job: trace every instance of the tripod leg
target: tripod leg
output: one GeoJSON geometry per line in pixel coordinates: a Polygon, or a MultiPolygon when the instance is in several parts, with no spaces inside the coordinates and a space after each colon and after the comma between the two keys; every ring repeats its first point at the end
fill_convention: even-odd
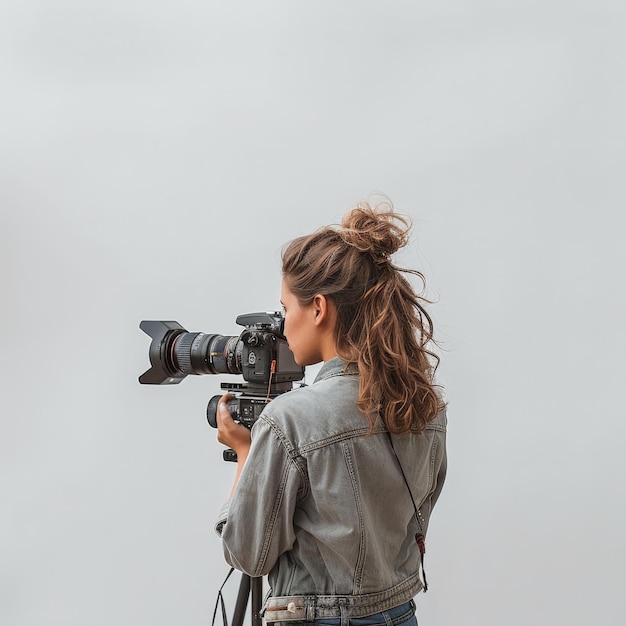
{"type": "Polygon", "coordinates": [[[251,579],[251,586],[252,588],[251,593],[252,605],[251,622],[252,626],[262,626],[262,618],[259,616],[262,609],[263,599],[263,577],[256,577],[251,579]]]}
{"type": "Polygon", "coordinates": [[[251,582],[250,575],[242,574],[237,598],[232,620],[232,626],[242,626],[248,602],[248,598],[250,594],[251,582]]]}
{"type": "Polygon", "coordinates": [[[251,626],[262,626],[262,620],[260,613],[262,609],[263,597],[263,577],[251,577],[245,574],[242,574],[236,602],[233,614],[231,626],[243,626],[243,623],[248,603],[248,598],[251,597],[251,626]]]}

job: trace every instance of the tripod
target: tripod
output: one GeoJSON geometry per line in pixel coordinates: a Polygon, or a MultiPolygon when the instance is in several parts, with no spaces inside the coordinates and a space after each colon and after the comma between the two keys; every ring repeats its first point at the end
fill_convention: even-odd
{"type": "Polygon", "coordinates": [[[252,626],[262,626],[262,620],[260,614],[262,607],[263,600],[262,596],[263,590],[263,581],[262,577],[251,577],[245,574],[242,574],[231,626],[242,626],[249,596],[251,599],[251,622],[252,626]]]}
{"type": "MultiPolygon", "coordinates": [[[[244,617],[248,604],[248,599],[251,598],[251,626],[262,626],[262,619],[260,615],[263,602],[263,577],[252,577],[242,573],[237,597],[232,619],[231,626],[243,626],[244,617]]],[[[228,625],[224,601],[222,595],[222,590],[228,579],[235,569],[233,567],[230,571],[220,589],[213,617],[213,623],[215,626],[215,619],[219,603],[221,602],[222,610],[222,614],[224,626],[228,625]]]]}

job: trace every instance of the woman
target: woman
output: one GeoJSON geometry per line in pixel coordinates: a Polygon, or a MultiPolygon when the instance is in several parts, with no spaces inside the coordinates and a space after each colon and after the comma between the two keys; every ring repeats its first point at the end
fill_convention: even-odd
{"type": "Polygon", "coordinates": [[[218,407],[218,440],[236,451],[239,463],[231,496],[222,509],[216,527],[222,538],[225,558],[232,566],[254,577],[268,574],[272,594],[265,606],[266,622],[311,620],[328,624],[416,624],[413,598],[423,587],[423,547],[430,514],[442,487],[446,469],[444,405],[432,379],[438,359],[429,349],[432,339],[432,323],[423,306],[426,301],[415,293],[405,273],[424,279],[419,272],[397,268],[389,257],[408,242],[409,220],[386,207],[378,211],[361,202],[344,217],[341,227],[326,227],[291,242],[283,251],[281,300],[284,308],[284,333],[297,364],[304,366],[324,362],[314,384],[281,395],[269,403],[251,431],[233,421],[223,400],[218,407]]]}

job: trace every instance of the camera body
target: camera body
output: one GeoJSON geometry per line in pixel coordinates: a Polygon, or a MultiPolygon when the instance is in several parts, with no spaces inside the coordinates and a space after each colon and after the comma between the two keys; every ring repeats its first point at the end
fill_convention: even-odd
{"type": "Polygon", "coordinates": [[[258,313],[239,315],[236,320],[238,324],[246,327],[239,337],[238,344],[241,350],[237,352],[238,366],[244,379],[248,384],[248,389],[257,386],[265,387],[271,384],[277,385],[288,383],[290,388],[293,381],[302,379],[304,375],[304,369],[296,364],[283,333],[284,317],[279,311],[270,313],[258,313]]]}
{"type": "MultiPolygon", "coordinates": [[[[245,386],[234,383],[223,383],[221,386],[225,393],[232,393],[243,392],[238,395],[226,401],[227,406],[234,420],[251,429],[265,407],[269,400],[279,394],[272,394],[269,398],[266,393],[261,396],[248,394],[245,386]]],[[[215,395],[210,400],[207,407],[207,420],[213,428],[217,428],[217,407],[222,395],[215,395]]]]}
{"type": "MultiPolygon", "coordinates": [[[[226,402],[234,419],[251,428],[265,406],[272,398],[293,388],[293,382],[304,378],[304,368],[296,364],[283,333],[284,318],[281,312],[263,312],[238,315],[236,323],[245,327],[239,336],[187,332],[178,322],[143,320],[139,327],[152,338],[149,353],[151,368],[139,377],[140,384],[177,385],[188,375],[218,374],[222,373],[241,374],[245,382],[222,383],[221,388],[226,392],[240,394],[226,402]]],[[[218,402],[221,396],[214,396],[209,402],[207,409],[207,418],[210,425],[217,428],[216,415],[218,402]]]]}

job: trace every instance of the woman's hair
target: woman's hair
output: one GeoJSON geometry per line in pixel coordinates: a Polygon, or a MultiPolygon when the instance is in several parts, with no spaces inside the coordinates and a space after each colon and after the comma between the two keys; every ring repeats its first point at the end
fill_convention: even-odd
{"type": "Polygon", "coordinates": [[[348,362],[356,362],[360,376],[360,387],[357,405],[373,427],[380,414],[391,433],[420,432],[440,411],[442,402],[432,379],[440,359],[429,348],[433,340],[433,322],[424,307],[430,301],[415,292],[405,274],[417,276],[424,289],[425,279],[420,272],[395,266],[391,261],[391,255],[407,244],[411,223],[407,217],[395,213],[389,203],[373,208],[366,202],[361,202],[346,214],[340,227],[327,226],[309,235],[295,239],[284,248],[282,258],[282,272],[287,285],[302,305],[309,305],[317,293],[333,301],[337,310],[337,319],[334,335],[338,356],[348,362]]]}

